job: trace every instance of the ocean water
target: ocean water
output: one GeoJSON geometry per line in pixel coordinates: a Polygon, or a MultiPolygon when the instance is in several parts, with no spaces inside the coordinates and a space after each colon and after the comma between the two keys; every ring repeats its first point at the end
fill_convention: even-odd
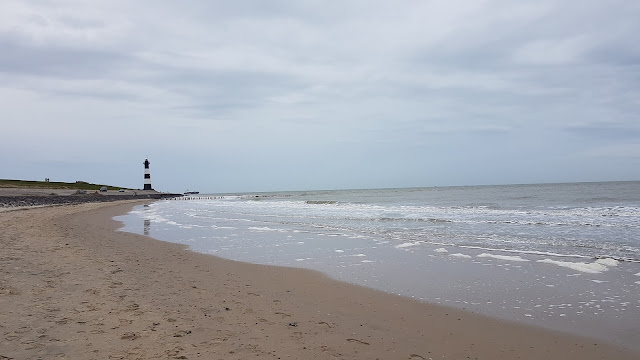
{"type": "Polygon", "coordinates": [[[247,262],[314,269],[338,279],[429,302],[462,308],[479,313],[594,337],[634,348],[640,348],[640,188],[640,182],[592,183],[447,187],[201,195],[186,199],[161,201],[135,208],[130,214],[116,218],[124,222],[123,230],[148,235],[161,240],[186,244],[195,251],[247,262]]]}

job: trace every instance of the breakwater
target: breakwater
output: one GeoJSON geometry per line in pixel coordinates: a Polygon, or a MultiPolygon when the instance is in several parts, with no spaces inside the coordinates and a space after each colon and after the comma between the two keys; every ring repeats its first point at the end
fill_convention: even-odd
{"type": "Polygon", "coordinates": [[[91,202],[108,202],[122,200],[145,199],[152,199],[175,198],[177,194],[149,194],[127,195],[105,195],[93,193],[91,194],[69,195],[30,196],[0,196],[0,208],[39,206],[54,205],[77,204],[91,202]]]}

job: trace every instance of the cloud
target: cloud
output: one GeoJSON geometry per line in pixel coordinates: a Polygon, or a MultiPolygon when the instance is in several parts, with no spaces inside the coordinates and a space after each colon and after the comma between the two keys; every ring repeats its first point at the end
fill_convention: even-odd
{"type": "Polygon", "coordinates": [[[615,123],[609,123],[603,122],[601,123],[577,124],[566,127],[565,131],[575,135],[587,138],[591,140],[598,139],[609,139],[622,141],[635,140],[640,140],[640,126],[634,126],[633,124],[615,123]]]}
{"type": "MultiPolygon", "coordinates": [[[[329,5],[323,1],[193,1],[184,3],[115,0],[101,4],[67,0],[63,1],[3,1],[0,5],[0,117],[7,139],[0,147],[0,152],[18,146],[25,135],[65,154],[78,153],[78,169],[86,165],[86,144],[93,144],[97,152],[113,151],[109,143],[117,144],[122,153],[154,152],[186,165],[193,159],[227,169],[228,188],[240,183],[242,165],[258,159],[277,162],[271,175],[274,188],[279,178],[288,184],[299,182],[299,188],[314,187],[313,177],[299,175],[304,172],[318,175],[317,185],[363,184],[433,184],[437,176],[397,160],[425,163],[432,168],[453,165],[450,178],[437,177],[438,183],[473,183],[474,175],[464,169],[496,168],[501,173],[476,175],[477,181],[501,183],[529,172],[517,157],[529,156],[534,164],[551,164],[550,155],[580,153],[601,162],[597,150],[615,147],[632,151],[638,139],[637,115],[640,109],[640,47],[634,39],[639,31],[640,8],[634,1],[582,2],[488,0],[483,2],[403,1],[385,4],[349,0],[329,5]],[[366,168],[376,174],[367,178],[366,168]]],[[[259,180],[253,177],[241,183],[259,187],[259,180]]],[[[25,153],[25,160],[32,160],[39,151],[25,153]]],[[[557,171],[548,169],[550,182],[557,171]]],[[[580,168],[575,167],[576,180],[580,180],[580,168]]],[[[621,176],[630,176],[628,169],[620,170],[621,176]]]]}
{"type": "Polygon", "coordinates": [[[592,45],[587,37],[583,36],[562,39],[537,40],[526,44],[516,50],[514,56],[514,60],[518,63],[534,65],[566,65],[582,63],[586,54],[592,49],[592,45]]]}
{"type": "Polygon", "coordinates": [[[3,54],[0,58],[0,71],[7,73],[17,73],[65,78],[79,78],[94,77],[98,74],[106,75],[121,67],[126,67],[131,61],[126,56],[97,50],[81,50],[39,46],[24,46],[9,42],[0,42],[0,46],[3,50],[3,54]]]}
{"type": "Polygon", "coordinates": [[[581,156],[589,158],[597,158],[632,159],[636,161],[636,162],[640,161],[640,143],[628,143],[624,144],[618,144],[610,145],[602,147],[597,147],[580,153],[581,156]]]}

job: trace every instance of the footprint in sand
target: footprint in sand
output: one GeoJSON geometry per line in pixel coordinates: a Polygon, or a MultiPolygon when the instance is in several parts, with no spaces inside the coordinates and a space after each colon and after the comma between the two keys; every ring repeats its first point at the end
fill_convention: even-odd
{"type": "Polygon", "coordinates": [[[134,340],[140,337],[139,336],[137,333],[133,332],[128,332],[124,334],[121,337],[122,340],[134,340]]]}
{"type": "Polygon", "coordinates": [[[359,343],[365,345],[370,345],[369,343],[361,340],[350,338],[346,340],[349,342],[354,342],[359,343]]]}
{"type": "Polygon", "coordinates": [[[321,350],[324,354],[325,352],[334,357],[340,357],[343,355],[334,349],[323,345],[322,347],[321,345],[321,350]]]}

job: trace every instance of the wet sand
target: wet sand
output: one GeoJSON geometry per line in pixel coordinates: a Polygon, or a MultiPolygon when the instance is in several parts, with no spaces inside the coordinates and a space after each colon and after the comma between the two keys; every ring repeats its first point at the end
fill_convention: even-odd
{"type": "Polygon", "coordinates": [[[122,231],[147,235],[165,241],[189,246],[190,250],[242,262],[317,270],[335,279],[430,303],[439,304],[507,320],[585,336],[640,351],[640,263],[607,259],[552,257],[547,253],[518,253],[440,243],[435,244],[394,241],[385,236],[361,236],[324,228],[308,229],[277,223],[238,223],[229,220],[226,211],[202,214],[207,221],[194,214],[194,209],[173,200],[135,207],[128,215],[115,217],[124,224],[122,231]],[[545,262],[552,259],[565,261],[560,265],[545,262]]]}
{"type": "Polygon", "coordinates": [[[145,236],[115,231],[120,225],[111,218],[126,212],[139,201],[99,203],[37,208],[0,213],[0,335],[0,359],[151,359],[243,359],[247,358],[292,359],[320,358],[329,359],[516,359],[638,359],[640,354],[590,339],[485,317],[456,309],[422,303],[406,298],[336,281],[314,271],[241,263],[187,251],[185,246],[158,241],[145,236]]]}

